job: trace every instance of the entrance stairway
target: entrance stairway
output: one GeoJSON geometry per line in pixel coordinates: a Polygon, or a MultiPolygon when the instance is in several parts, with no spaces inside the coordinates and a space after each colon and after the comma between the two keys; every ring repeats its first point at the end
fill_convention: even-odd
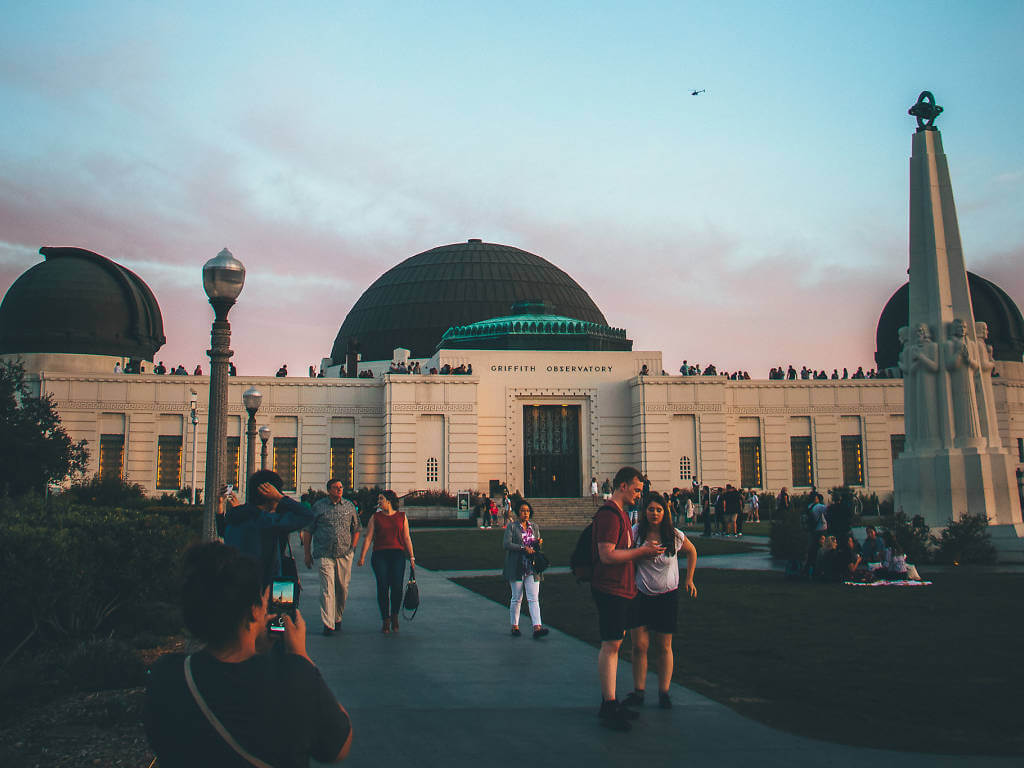
{"type": "Polygon", "coordinates": [[[535,518],[542,531],[546,528],[564,528],[582,530],[591,520],[598,507],[593,501],[591,497],[581,498],[527,498],[533,508],[535,518]]]}

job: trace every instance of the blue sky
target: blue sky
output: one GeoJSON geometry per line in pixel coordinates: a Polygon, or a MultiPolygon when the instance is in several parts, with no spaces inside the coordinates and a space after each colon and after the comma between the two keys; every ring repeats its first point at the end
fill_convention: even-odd
{"type": "Polygon", "coordinates": [[[878,312],[906,276],[908,160],[914,123],[905,111],[926,87],[947,110],[938,121],[950,162],[967,265],[1024,301],[1024,220],[1019,214],[1024,184],[1024,152],[1020,145],[1023,2],[480,3],[201,3],[54,2],[11,5],[0,38],[0,288],[37,261],[43,244],[89,247],[132,268],[150,284],[162,306],[168,343],[157,358],[206,367],[210,313],[201,290],[200,266],[226,245],[245,263],[250,276],[232,319],[239,372],[271,374],[282,361],[298,372],[327,354],[347,310],[377,276],[413,253],[474,237],[524,248],[561,266],[590,292],[612,325],[627,328],[638,349],[662,349],[670,372],[685,358],[764,376],[774,363],[833,367],[871,365],[878,312]]]}

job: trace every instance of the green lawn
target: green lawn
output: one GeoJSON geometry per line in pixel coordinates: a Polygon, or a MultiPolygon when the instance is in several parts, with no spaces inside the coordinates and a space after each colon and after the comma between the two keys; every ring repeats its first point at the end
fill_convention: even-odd
{"type": "MultiPolygon", "coordinates": [[[[788,582],[778,573],[699,570],[695,578],[700,598],[683,602],[674,643],[676,681],[763,723],[798,734],[854,745],[921,752],[1024,755],[1024,736],[1018,710],[1024,675],[1020,655],[1024,626],[1020,597],[1024,589],[1024,575],[987,574],[965,570],[936,575],[932,586],[913,588],[875,588],[788,582]]],[[[596,646],[598,641],[596,616],[588,589],[566,574],[547,577],[541,591],[545,622],[596,646]]],[[[455,580],[500,603],[508,602],[508,586],[499,576],[455,580]]],[[[629,660],[629,640],[623,646],[623,658],[629,660]]]]}
{"type": "MultiPolygon", "coordinates": [[[[503,530],[499,529],[482,530],[474,529],[453,529],[436,531],[422,530],[412,532],[413,544],[418,564],[430,569],[441,570],[472,570],[501,569],[504,563],[503,530]]],[[[542,526],[543,549],[554,566],[568,566],[570,556],[580,532],[555,528],[545,531],[542,526]]],[[[753,551],[753,546],[741,540],[693,538],[699,554],[709,555],[732,554],[753,551]]]]}

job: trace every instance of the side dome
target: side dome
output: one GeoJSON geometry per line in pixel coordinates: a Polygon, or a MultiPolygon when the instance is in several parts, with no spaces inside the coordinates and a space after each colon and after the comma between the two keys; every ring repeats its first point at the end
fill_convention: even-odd
{"type": "Polygon", "coordinates": [[[44,247],[39,250],[46,260],[30,268],[12,284],[0,305],[0,354],[45,353],[104,355],[150,361],[165,341],[160,308],[150,288],[133,272],[94,252],[74,247],[44,247]]]}
{"type": "Polygon", "coordinates": [[[332,348],[331,357],[335,362],[343,362],[350,342],[357,343],[365,361],[390,359],[395,348],[408,348],[414,358],[430,358],[447,329],[510,314],[514,305],[523,301],[546,302],[558,315],[606,326],[607,322],[597,306],[583,288],[564,271],[541,257],[511,246],[469,240],[468,242],[441,246],[410,257],[383,274],[362,295],[345,318],[332,348]]]}
{"type": "MultiPolygon", "coordinates": [[[[987,323],[995,360],[1021,363],[1024,353],[1024,318],[1014,301],[998,286],[990,281],[971,272],[967,272],[968,284],[975,321],[987,323]]],[[[909,283],[905,283],[890,298],[880,316],[877,327],[875,360],[879,370],[898,366],[900,346],[898,338],[898,329],[909,324],[909,283]]]]}

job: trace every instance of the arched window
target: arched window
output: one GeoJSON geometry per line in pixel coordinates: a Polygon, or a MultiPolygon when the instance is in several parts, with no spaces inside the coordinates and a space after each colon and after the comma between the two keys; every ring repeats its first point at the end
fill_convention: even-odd
{"type": "Polygon", "coordinates": [[[680,475],[679,473],[680,480],[689,480],[693,477],[692,466],[692,462],[690,456],[682,456],[680,459],[680,475]]]}

